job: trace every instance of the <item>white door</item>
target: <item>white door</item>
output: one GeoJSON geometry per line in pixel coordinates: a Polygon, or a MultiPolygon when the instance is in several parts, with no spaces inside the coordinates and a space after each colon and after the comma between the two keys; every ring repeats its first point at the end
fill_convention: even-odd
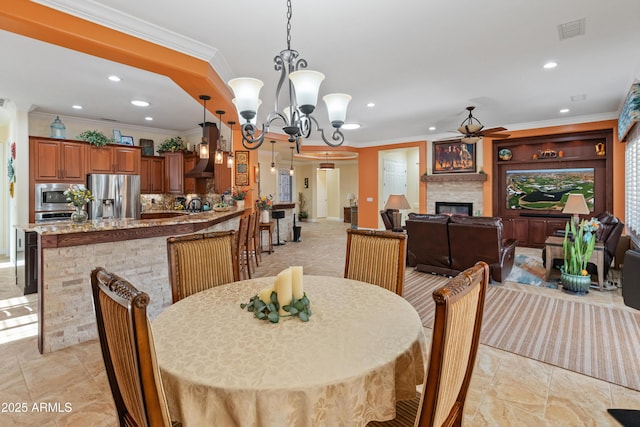
{"type": "Polygon", "coordinates": [[[317,206],[316,217],[319,218],[327,218],[327,190],[326,175],[326,171],[322,170],[317,170],[317,179],[316,208],[317,206]]]}
{"type": "Polygon", "coordinates": [[[384,170],[383,177],[383,197],[381,209],[383,209],[388,199],[389,195],[394,194],[406,194],[407,184],[407,166],[406,162],[397,160],[389,160],[385,159],[383,165],[384,170]]]}

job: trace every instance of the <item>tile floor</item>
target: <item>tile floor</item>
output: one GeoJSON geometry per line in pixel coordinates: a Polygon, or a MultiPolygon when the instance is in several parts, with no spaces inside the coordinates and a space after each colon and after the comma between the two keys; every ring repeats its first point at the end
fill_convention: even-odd
{"type": "MultiPolygon", "coordinates": [[[[640,392],[628,389],[487,346],[481,345],[465,408],[463,426],[619,426],[606,412],[607,408],[640,409],[640,392]]],[[[0,344],[0,426],[117,426],[115,412],[97,340],[81,344],[52,353],[40,355],[37,350],[35,336],[0,344]]],[[[263,262],[256,273],[260,276],[270,276],[290,265],[305,265],[305,274],[343,275],[347,224],[335,222],[302,223],[302,242],[276,247],[274,254],[263,254],[263,262]]],[[[595,303],[622,307],[620,290],[601,293],[593,290],[584,298],[595,303]]],[[[557,290],[506,283],[502,284],[526,292],[540,293],[559,298],[576,298],[557,290]]],[[[11,290],[15,279],[13,269],[0,259],[0,289],[11,290]]],[[[0,320],[0,339],[14,326],[21,326],[19,318],[11,321],[0,320]]],[[[6,301],[0,311],[8,310],[6,301]]],[[[430,336],[431,330],[425,327],[425,333],[430,336]]],[[[16,304],[26,304],[18,298],[16,304]]]]}

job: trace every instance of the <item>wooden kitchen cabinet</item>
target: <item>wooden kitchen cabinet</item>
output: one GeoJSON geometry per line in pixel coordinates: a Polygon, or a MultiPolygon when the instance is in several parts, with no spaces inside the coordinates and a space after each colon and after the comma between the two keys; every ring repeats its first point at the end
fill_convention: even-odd
{"type": "Polygon", "coordinates": [[[164,193],[165,169],[165,160],[163,157],[153,156],[142,156],[140,166],[140,185],[142,194],[155,194],[164,193]]]}
{"type": "Polygon", "coordinates": [[[140,147],[116,145],[108,145],[103,147],[99,147],[91,146],[88,151],[88,169],[87,173],[92,174],[110,173],[117,174],[128,174],[135,175],[140,174],[141,151],[140,147]]]}
{"type": "Polygon", "coordinates": [[[30,137],[30,167],[34,182],[84,182],[86,178],[86,174],[85,151],[87,147],[87,143],[45,138],[38,138],[30,137]]]}
{"type": "Polygon", "coordinates": [[[195,193],[202,194],[206,193],[206,179],[185,178],[184,173],[193,169],[199,158],[194,154],[185,154],[181,152],[172,153],[168,152],[164,154],[165,162],[165,192],[173,194],[191,194],[195,193]]]}

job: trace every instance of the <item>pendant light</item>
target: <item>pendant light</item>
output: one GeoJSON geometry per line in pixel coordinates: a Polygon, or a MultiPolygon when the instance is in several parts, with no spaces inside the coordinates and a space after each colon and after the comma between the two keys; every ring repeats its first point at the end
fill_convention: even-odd
{"type": "Polygon", "coordinates": [[[290,147],[291,151],[291,162],[290,166],[289,175],[292,176],[294,175],[293,158],[294,154],[293,151],[295,147],[293,146],[290,147]]]}
{"type": "Polygon", "coordinates": [[[272,140],[270,142],[272,145],[271,168],[271,173],[274,174],[276,173],[276,165],[274,159],[274,148],[276,141],[272,140]]]}
{"type": "Polygon", "coordinates": [[[209,146],[208,139],[206,135],[206,102],[212,98],[207,95],[199,95],[199,99],[203,100],[203,126],[202,124],[203,129],[203,133],[199,150],[199,157],[202,159],[209,159],[209,146]]]}
{"type": "Polygon", "coordinates": [[[237,123],[234,121],[230,121],[226,123],[228,123],[230,128],[230,142],[229,153],[227,159],[227,167],[229,168],[233,168],[234,159],[233,152],[233,125],[237,123]]]}
{"type": "Polygon", "coordinates": [[[218,164],[222,164],[223,162],[223,152],[221,147],[222,143],[222,133],[221,116],[226,112],[221,110],[217,110],[215,113],[219,116],[219,126],[220,130],[215,154],[215,163],[218,164]]]}

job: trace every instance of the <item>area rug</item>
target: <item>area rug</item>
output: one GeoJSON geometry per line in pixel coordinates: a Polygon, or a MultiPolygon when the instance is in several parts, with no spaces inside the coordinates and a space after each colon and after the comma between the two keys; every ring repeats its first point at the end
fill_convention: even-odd
{"type": "Polygon", "coordinates": [[[558,288],[557,281],[545,281],[544,278],[546,270],[542,263],[541,255],[537,256],[533,255],[532,251],[528,251],[528,253],[516,253],[513,267],[509,275],[505,280],[522,284],[552,288],[558,288]]]}
{"type": "MultiPolygon", "coordinates": [[[[490,285],[487,294],[481,339],[481,343],[609,382],[640,391],[640,337],[640,313],[627,310],[527,293],[490,285]]],[[[406,272],[403,296],[415,307],[425,327],[433,328],[434,306],[432,291],[446,283],[448,278],[417,272],[410,269],[406,272]]]]}

